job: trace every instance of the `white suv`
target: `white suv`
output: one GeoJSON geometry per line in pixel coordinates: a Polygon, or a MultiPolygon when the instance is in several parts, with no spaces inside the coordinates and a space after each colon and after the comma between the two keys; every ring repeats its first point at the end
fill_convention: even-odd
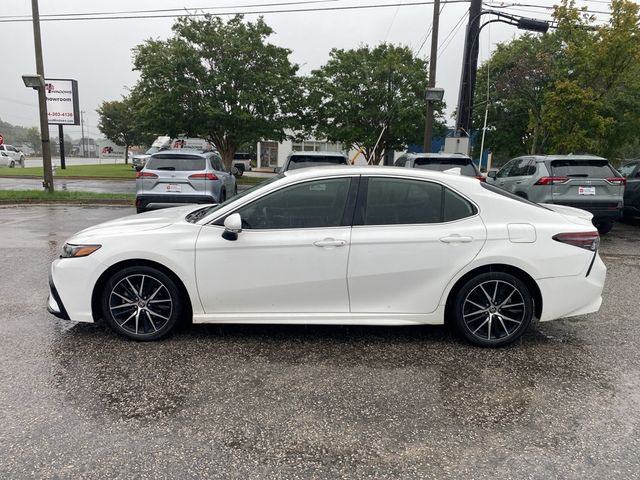
{"type": "Polygon", "coordinates": [[[14,146],[10,145],[2,144],[0,147],[0,164],[13,168],[18,164],[24,168],[25,155],[21,151],[17,150],[14,146]]]}

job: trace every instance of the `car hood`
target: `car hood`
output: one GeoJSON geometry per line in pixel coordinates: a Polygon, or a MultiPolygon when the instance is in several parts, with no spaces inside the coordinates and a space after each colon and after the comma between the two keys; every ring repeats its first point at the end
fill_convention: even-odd
{"type": "Polygon", "coordinates": [[[125,235],[145,231],[160,229],[174,224],[183,220],[188,213],[202,207],[190,205],[192,206],[170,208],[152,211],[140,214],[129,216],[106,222],[90,227],[79,232],[69,239],[67,243],[81,243],[93,241],[104,237],[125,235]]]}

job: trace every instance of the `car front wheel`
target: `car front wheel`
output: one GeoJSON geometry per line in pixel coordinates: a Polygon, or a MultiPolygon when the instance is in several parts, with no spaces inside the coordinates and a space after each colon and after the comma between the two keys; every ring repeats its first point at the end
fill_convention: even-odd
{"type": "Polygon", "coordinates": [[[108,280],[103,290],[102,307],[104,317],[111,328],[117,333],[134,340],[143,341],[156,340],[168,334],[174,327],[182,312],[183,304],[179,290],[173,280],[166,274],[152,267],[140,266],[135,266],[122,269],[111,276],[108,280]]]}
{"type": "Polygon", "coordinates": [[[9,166],[10,168],[14,168],[15,166],[15,161],[13,160],[11,160],[9,166]]]}
{"type": "Polygon", "coordinates": [[[529,290],[525,283],[513,275],[500,272],[483,273],[472,278],[465,283],[455,297],[455,320],[457,328],[467,340],[476,345],[486,347],[498,347],[507,345],[520,338],[530,325],[533,315],[533,301],[529,290]]]}

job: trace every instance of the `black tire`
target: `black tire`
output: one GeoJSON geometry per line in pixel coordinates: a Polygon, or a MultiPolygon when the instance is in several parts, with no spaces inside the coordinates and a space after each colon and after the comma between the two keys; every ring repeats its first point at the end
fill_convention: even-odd
{"type": "Polygon", "coordinates": [[[226,201],[226,191],[224,190],[222,190],[220,194],[220,198],[218,203],[224,203],[222,202],[226,201]]]}
{"type": "Polygon", "coordinates": [[[143,213],[147,210],[143,207],[136,207],[136,213],[138,214],[143,213]]]}
{"type": "Polygon", "coordinates": [[[15,166],[15,161],[13,160],[11,160],[9,166],[10,168],[14,168],[15,166]]]}
{"type": "Polygon", "coordinates": [[[597,224],[596,227],[598,231],[601,235],[604,235],[608,233],[613,229],[614,223],[612,222],[604,222],[597,224]]]}
{"type": "Polygon", "coordinates": [[[457,293],[454,300],[454,316],[457,329],[466,339],[475,345],[486,347],[501,347],[512,343],[522,336],[531,323],[533,316],[533,300],[526,284],[511,274],[499,272],[481,274],[468,280],[457,293]]]}
{"type": "Polygon", "coordinates": [[[237,183],[234,187],[234,195],[235,197],[238,193],[238,190],[237,183]]]}
{"type": "Polygon", "coordinates": [[[159,339],[169,334],[182,314],[184,304],[179,290],[174,281],[167,275],[161,271],[151,267],[141,266],[131,266],[116,272],[108,279],[103,289],[102,304],[103,315],[111,329],[119,334],[136,341],[150,341],[159,339]]]}

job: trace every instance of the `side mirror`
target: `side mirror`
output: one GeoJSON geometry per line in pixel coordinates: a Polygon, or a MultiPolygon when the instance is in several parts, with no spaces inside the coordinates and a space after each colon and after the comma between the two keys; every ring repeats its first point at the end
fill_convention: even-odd
{"type": "Polygon", "coordinates": [[[240,171],[237,167],[233,166],[232,166],[230,170],[230,172],[233,176],[237,177],[242,176],[241,172],[240,171]]]}
{"type": "Polygon", "coordinates": [[[282,169],[282,167],[275,167],[274,170],[273,170],[275,174],[277,174],[281,173],[282,169]]]}
{"type": "Polygon", "coordinates": [[[495,179],[498,171],[492,170],[487,173],[488,178],[495,179]]]}
{"type": "Polygon", "coordinates": [[[223,238],[227,240],[233,241],[237,240],[239,234],[242,230],[242,220],[240,214],[235,213],[230,215],[225,219],[224,224],[225,229],[222,235],[223,238]]]}
{"type": "Polygon", "coordinates": [[[136,165],[134,168],[135,168],[136,172],[138,172],[142,170],[143,168],[143,166],[136,165]]]}

